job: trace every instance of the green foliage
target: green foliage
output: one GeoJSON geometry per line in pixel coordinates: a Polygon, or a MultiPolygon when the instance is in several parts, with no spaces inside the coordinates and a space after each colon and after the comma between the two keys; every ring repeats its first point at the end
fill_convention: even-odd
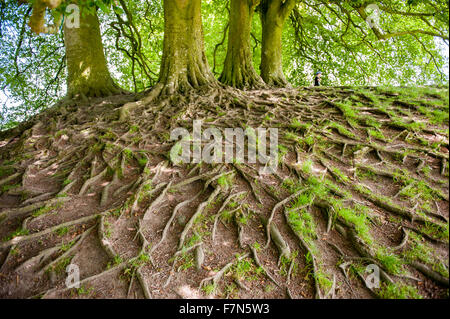
{"type": "Polygon", "coordinates": [[[429,265],[436,271],[445,277],[449,277],[448,265],[446,266],[436,257],[436,253],[434,248],[427,244],[421,236],[411,232],[409,234],[410,242],[410,246],[402,254],[406,261],[409,262],[417,260],[429,265]]]}
{"type": "MultiPolygon", "coordinates": [[[[326,85],[395,85],[448,84],[448,73],[444,71],[448,63],[445,44],[441,38],[430,36],[424,33],[416,33],[379,41],[360,15],[356,11],[357,1],[328,2],[327,1],[298,2],[294,12],[284,25],[282,46],[283,54],[283,68],[287,78],[294,86],[311,85],[314,72],[320,69],[324,75],[322,83],[326,85]],[[350,17],[351,21],[341,18],[350,17]]],[[[5,0],[1,2],[0,19],[0,35],[2,46],[0,50],[0,104],[0,129],[10,128],[51,105],[65,95],[65,54],[62,32],[55,35],[33,35],[27,24],[27,17],[30,13],[29,5],[19,5],[18,0],[5,0]]],[[[164,34],[164,16],[162,1],[138,1],[126,0],[119,2],[108,0],[91,0],[81,13],[94,12],[94,4],[99,8],[98,13],[101,23],[103,43],[112,74],[119,85],[131,91],[142,91],[154,85],[158,78],[164,34]],[[125,31],[118,27],[118,19],[124,21],[125,31]]],[[[391,0],[382,3],[393,11],[414,13],[423,12],[433,12],[433,18],[410,15],[400,15],[385,11],[381,11],[380,28],[385,32],[423,30],[448,37],[448,3],[443,1],[435,3],[424,1],[396,1],[391,0]]],[[[216,76],[222,72],[227,47],[228,0],[207,0],[202,2],[202,16],[205,52],[210,66],[216,76]]],[[[262,29],[260,17],[256,13],[252,20],[252,32],[251,43],[255,70],[260,70],[262,29]]],[[[427,108],[421,110],[435,123],[448,122],[448,113],[427,108]]],[[[355,111],[344,103],[341,108],[349,119],[355,118],[355,111]]],[[[303,130],[307,125],[292,121],[292,128],[303,130]]],[[[375,105],[379,102],[365,92],[367,98],[375,105]]],[[[399,120],[400,125],[412,127],[421,124],[403,123],[399,120]]],[[[68,4],[64,3],[57,11],[62,13],[68,4]]],[[[136,132],[137,127],[130,127],[130,133],[136,132]]]]}
{"type": "Polygon", "coordinates": [[[299,234],[305,241],[311,248],[315,239],[317,239],[316,225],[315,224],[312,216],[309,212],[304,209],[298,211],[295,207],[287,209],[288,221],[295,232],[298,232],[299,234]]]}
{"type": "Polygon", "coordinates": [[[227,188],[233,185],[233,175],[227,174],[225,175],[220,176],[217,180],[218,185],[222,187],[223,188],[227,188]]]}
{"type": "Polygon", "coordinates": [[[263,274],[264,270],[260,267],[256,267],[256,266],[250,258],[243,258],[245,259],[237,260],[233,266],[230,270],[230,272],[234,274],[234,276],[240,280],[247,280],[252,281],[257,280],[259,276],[263,274]]]}
{"type": "Polygon", "coordinates": [[[424,299],[418,292],[417,288],[408,285],[402,284],[385,284],[383,283],[381,289],[377,292],[381,299],[424,299]]]}
{"type": "Polygon", "coordinates": [[[57,229],[56,228],[55,232],[58,236],[62,236],[66,235],[69,231],[69,227],[61,227],[57,229]]]}
{"type": "Polygon", "coordinates": [[[59,274],[65,273],[67,266],[71,263],[73,256],[67,256],[63,258],[48,271],[54,270],[53,271],[59,274]]]}
{"type": "Polygon", "coordinates": [[[404,262],[395,254],[391,252],[389,252],[387,248],[382,247],[384,248],[379,248],[376,255],[377,258],[388,272],[392,274],[400,274],[404,272],[403,267],[404,262]]]}
{"type": "Polygon", "coordinates": [[[217,288],[215,284],[213,283],[209,283],[211,284],[203,285],[202,287],[202,291],[207,295],[213,295],[216,291],[217,288]]]}

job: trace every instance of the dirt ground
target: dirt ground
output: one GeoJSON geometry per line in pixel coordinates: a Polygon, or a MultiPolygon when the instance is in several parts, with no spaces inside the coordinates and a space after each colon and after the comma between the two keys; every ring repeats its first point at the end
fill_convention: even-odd
{"type": "Polygon", "coordinates": [[[147,104],[140,96],[126,95],[57,105],[17,128],[0,134],[0,298],[294,298],[448,298],[449,138],[448,113],[448,88],[396,89],[335,87],[244,91],[219,89],[169,97],[147,104]],[[259,175],[260,164],[232,163],[174,165],[168,154],[175,143],[168,137],[173,128],[184,127],[191,133],[193,119],[203,120],[203,128],[267,127],[279,129],[278,169],[274,175],[259,175]],[[376,265],[380,271],[380,288],[369,288],[365,282],[368,265],[376,265]],[[79,268],[80,288],[66,288],[68,265],[75,265],[79,268]],[[130,112],[125,120],[121,116],[125,104],[130,112]]]}

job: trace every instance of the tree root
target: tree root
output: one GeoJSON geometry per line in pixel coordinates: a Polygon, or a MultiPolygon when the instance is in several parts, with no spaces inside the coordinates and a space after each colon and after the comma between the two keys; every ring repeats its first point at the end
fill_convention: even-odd
{"type": "Polygon", "coordinates": [[[162,192],[151,204],[147,209],[144,214],[143,220],[147,220],[150,219],[150,214],[152,214],[155,208],[163,202],[167,192],[170,188],[172,184],[172,181],[170,181],[162,192]]]}
{"type": "Polygon", "coordinates": [[[140,267],[136,269],[136,276],[142,288],[144,295],[145,298],[148,299],[152,299],[152,296],[149,288],[142,273],[141,267],[140,267]]]}
{"type": "Polygon", "coordinates": [[[19,173],[15,173],[1,180],[0,181],[0,186],[4,185],[17,178],[21,176],[23,174],[18,172],[19,173]]]}
{"type": "Polygon", "coordinates": [[[16,272],[18,272],[25,269],[25,268],[29,269],[33,264],[37,263],[38,265],[37,264],[38,268],[40,266],[50,259],[52,255],[53,255],[60,250],[61,246],[61,244],[60,244],[53,247],[46,249],[35,256],[29,259],[21,264],[17,267],[15,269],[16,272]]]}
{"type": "Polygon", "coordinates": [[[279,252],[278,266],[279,266],[283,257],[289,260],[291,255],[291,251],[288,244],[287,243],[284,239],[280,232],[275,224],[271,224],[270,229],[271,238],[277,248],[279,252]]]}
{"type": "Polygon", "coordinates": [[[56,225],[57,226],[50,227],[42,231],[28,235],[16,237],[6,242],[0,243],[0,251],[2,251],[12,246],[12,245],[16,245],[20,243],[24,243],[39,237],[46,235],[55,231],[58,229],[88,222],[102,215],[103,214],[96,214],[85,217],[64,223],[56,225]]]}
{"type": "Polygon", "coordinates": [[[200,270],[204,262],[205,256],[203,247],[202,243],[196,247],[195,252],[195,261],[196,269],[199,270],[200,270]]]}
{"type": "Polygon", "coordinates": [[[96,226],[94,224],[94,226],[85,231],[85,232],[76,238],[77,242],[70,248],[65,252],[54,260],[48,264],[39,271],[38,275],[43,275],[41,274],[45,273],[51,269],[56,265],[62,260],[71,255],[81,244],[84,240],[92,231],[96,226]]]}
{"type": "MultiPolygon", "coordinates": [[[[227,206],[232,200],[241,196],[248,193],[245,191],[242,192],[234,193],[227,196],[217,213],[214,217],[214,220],[212,232],[212,241],[214,244],[217,225],[217,223],[222,213],[227,206]]],[[[236,211],[240,209],[240,205],[239,207],[230,212],[232,214],[236,211]]]]}
{"type": "MultiPolygon", "coordinates": [[[[84,286],[87,283],[95,280],[113,272],[124,269],[127,265],[127,262],[123,262],[119,264],[104,271],[100,273],[83,279],[79,282],[80,286],[84,286]]],[[[40,296],[41,299],[45,299],[48,294],[52,293],[63,293],[67,291],[69,291],[73,288],[64,288],[62,289],[54,288],[49,290],[48,290],[41,293],[35,296],[40,296]]]]}

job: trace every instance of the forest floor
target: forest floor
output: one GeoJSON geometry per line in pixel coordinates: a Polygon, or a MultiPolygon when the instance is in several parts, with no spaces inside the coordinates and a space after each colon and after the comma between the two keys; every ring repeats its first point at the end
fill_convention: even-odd
{"type": "Polygon", "coordinates": [[[0,298],[389,298],[449,298],[449,105],[448,88],[323,87],[248,91],[216,88],[149,101],[141,96],[123,95],[103,99],[97,98],[75,104],[61,103],[12,130],[0,133],[0,298]],[[183,127],[192,133],[193,119],[203,120],[203,128],[267,127],[279,129],[278,168],[275,174],[259,175],[260,164],[234,163],[173,165],[168,157],[174,142],[168,137],[174,128],[183,127]],[[68,265],[76,265],[80,271],[80,288],[66,288],[68,265]],[[378,288],[364,283],[374,266],[379,269],[381,281],[378,288]]]}

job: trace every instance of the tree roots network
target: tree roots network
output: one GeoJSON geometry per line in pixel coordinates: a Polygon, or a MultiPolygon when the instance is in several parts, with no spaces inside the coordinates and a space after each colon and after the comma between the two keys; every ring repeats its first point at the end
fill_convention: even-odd
{"type": "Polygon", "coordinates": [[[222,298],[440,298],[448,295],[449,138],[448,123],[448,91],[439,89],[310,88],[243,91],[217,86],[170,96],[152,93],[146,97],[130,95],[57,105],[16,129],[0,135],[0,298],[204,298],[210,296],[222,298]],[[182,127],[192,132],[193,119],[203,120],[203,128],[271,127],[279,129],[278,170],[273,175],[259,175],[261,165],[242,162],[210,164],[203,163],[174,165],[168,156],[174,143],[169,137],[172,129],[182,127]],[[79,267],[80,288],[66,288],[67,268],[70,263],[79,267]],[[380,287],[365,284],[373,266],[379,267],[380,287]]]}

